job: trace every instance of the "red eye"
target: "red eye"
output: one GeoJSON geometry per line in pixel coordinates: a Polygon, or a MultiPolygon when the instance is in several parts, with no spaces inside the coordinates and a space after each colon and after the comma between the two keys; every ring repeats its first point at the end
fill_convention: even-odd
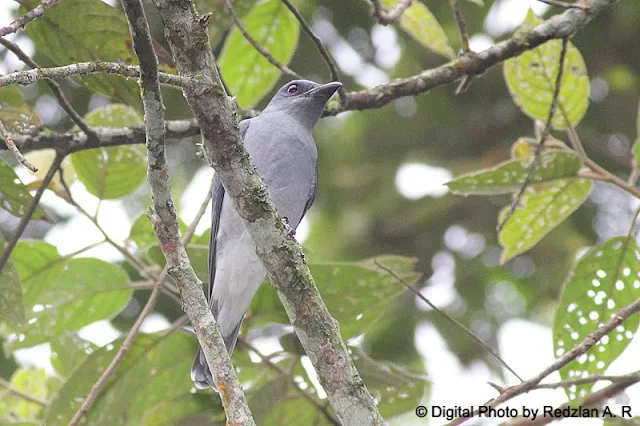
{"type": "Polygon", "coordinates": [[[296,84],[292,84],[288,86],[287,91],[290,94],[294,94],[298,92],[298,86],[296,84]]]}

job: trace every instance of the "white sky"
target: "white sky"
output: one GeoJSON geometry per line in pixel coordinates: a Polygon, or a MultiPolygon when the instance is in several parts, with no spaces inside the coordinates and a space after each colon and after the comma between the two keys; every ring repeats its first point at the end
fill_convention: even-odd
{"type": "MultiPolygon", "coordinates": [[[[424,358],[432,383],[429,405],[460,406],[477,405],[497,395],[496,391],[486,384],[488,380],[502,385],[517,384],[515,377],[508,383],[503,383],[480,362],[464,369],[447,347],[441,337],[430,324],[424,323],[415,331],[419,351],[424,358]]],[[[552,337],[549,327],[521,320],[511,320],[501,328],[498,336],[500,352],[505,360],[525,379],[533,376],[553,362],[552,337]]],[[[316,30],[330,41],[329,46],[339,65],[345,73],[356,76],[360,84],[369,87],[388,80],[387,70],[391,69],[400,57],[396,33],[391,27],[376,26],[372,34],[374,43],[379,48],[384,46],[384,52],[376,57],[376,65],[363,62],[357,52],[328,27],[318,28],[322,24],[315,21],[316,30]]],[[[399,167],[395,182],[397,190],[408,199],[418,199],[425,196],[439,197],[447,191],[443,184],[452,177],[448,170],[419,163],[406,163],[399,167]]],[[[547,7],[534,0],[504,0],[490,10],[484,27],[485,33],[473,34],[470,41],[476,52],[493,44],[493,38],[513,29],[524,17],[529,6],[539,13],[547,7]]],[[[90,223],[78,215],[65,225],[58,225],[49,232],[45,239],[67,253],[101,239],[90,223]]],[[[120,201],[102,202],[99,219],[101,224],[114,239],[121,242],[126,238],[131,222],[125,214],[120,201]]],[[[189,224],[200,205],[203,196],[202,189],[208,187],[211,175],[208,170],[200,170],[182,196],[180,216],[189,224]]],[[[556,406],[566,402],[565,393],[559,390],[533,391],[510,401],[502,406],[520,408],[524,405],[528,407],[556,406]]],[[[607,370],[607,374],[625,374],[637,369],[640,342],[636,337],[621,357],[607,370]]],[[[119,336],[117,331],[105,320],[80,330],[81,336],[102,346],[119,336]]],[[[48,345],[41,345],[15,353],[21,363],[45,368],[51,374],[48,345]]],[[[455,288],[448,282],[446,271],[435,270],[434,277],[446,278],[433,281],[427,296],[443,303],[456,298],[455,288]]],[[[81,184],[74,184],[72,190],[77,201],[92,212],[98,201],[84,190],[81,184]]],[[[160,315],[152,314],[143,325],[143,331],[151,332],[166,328],[169,324],[160,315]]],[[[121,257],[116,251],[103,245],[85,254],[111,260],[121,257]]],[[[10,72],[21,67],[12,55],[7,55],[7,61],[0,64],[0,73],[10,72]]],[[[562,420],[562,425],[601,425],[601,420],[578,419],[562,420]]],[[[393,423],[398,425],[427,424],[410,413],[393,423]]],[[[69,208],[52,194],[46,194],[43,201],[60,208],[69,208]]],[[[640,386],[634,386],[627,391],[629,401],[640,401],[640,386]]],[[[10,22],[9,9],[3,6],[0,10],[0,26],[10,22]]],[[[307,235],[309,224],[304,221],[296,235],[302,239],[307,235]]],[[[410,116],[416,105],[409,103],[397,108],[399,114],[405,110],[410,116]]],[[[33,52],[30,43],[22,37],[18,41],[27,53],[33,52]]],[[[208,228],[206,212],[198,232],[208,228]]],[[[482,423],[491,425],[499,423],[506,419],[494,419],[482,423]]],[[[20,177],[28,181],[27,172],[19,168],[20,177]]],[[[274,351],[274,345],[263,344],[265,351],[274,351]]],[[[433,420],[428,424],[445,424],[445,419],[433,420]]],[[[556,372],[548,380],[560,380],[556,372]]],[[[633,415],[640,415],[637,408],[633,415]]]]}

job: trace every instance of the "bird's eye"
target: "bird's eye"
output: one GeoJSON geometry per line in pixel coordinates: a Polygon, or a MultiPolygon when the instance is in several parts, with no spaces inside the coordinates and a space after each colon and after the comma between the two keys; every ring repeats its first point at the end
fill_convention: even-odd
{"type": "Polygon", "coordinates": [[[290,94],[294,94],[298,92],[298,86],[296,84],[292,84],[288,86],[287,91],[290,94]]]}

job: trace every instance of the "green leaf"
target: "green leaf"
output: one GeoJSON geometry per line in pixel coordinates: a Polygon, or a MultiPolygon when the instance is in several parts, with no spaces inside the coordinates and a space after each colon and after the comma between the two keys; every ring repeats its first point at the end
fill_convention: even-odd
{"type": "MultiPolygon", "coordinates": [[[[143,213],[137,217],[133,224],[126,242],[128,245],[130,242],[134,243],[138,250],[147,250],[153,246],[157,246],[157,241],[151,222],[146,213],[143,213]]],[[[184,221],[179,218],[179,230],[181,235],[184,235],[188,227],[184,221]]],[[[162,263],[164,266],[164,260],[160,261],[158,257],[153,260],[158,264],[162,263]]],[[[192,244],[197,242],[195,236],[191,241],[192,244]]],[[[163,258],[161,252],[159,252],[161,257],[163,258]]],[[[208,238],[205,243],[208,244],[208,238]]]]}
{"type": "Polygon", "coordinates": [[[359,347],[350,347],[354,363],[369,391],[377,402],[380,413],[385,419],[415,408],[422,398],[425,390],[426,376],[422,373],[413,373],[394,363],[378,361],[371,358],[359,347]]]}
{"type": "MultiPolygon", "coordinates": [[[[33,199],[27,188],[18,177],[13,169],[5,161],[0,158],[0,207],[12,215],[21,218],[25,215],[29,206],[33,199]]],[[[45,220],[49,218],[42,207],[38,204],[31,220],[45,220]]]]}
{"type": "MultiPolygon", "coordinates": [[[[504,263],[515,256],[526,251],[535,245],[549,232],[569,216],[586,200],[592,185],[590,180],[579,178],[559,180],[549,184],[530,186],[524,192],[513,214],[504,225],[498,236],[500,245],[504,248],[500,262],[504,263]]],[[[503,222],[511,207],[507,206],[499,213],[499,223],[503,222]]]]}
{"type": "MultiPolygon", "coordinates": [[[[208,283],[209,280],[208,275],[208,246],[191,244],[187,247],[186,251],[194,271],[199,279],[204,283],[208,283]]],[[[162,252],[157,244],[155,244],[148,249],[147,256],[150,261],[162,267],[166,265],[166,260],[162,252]]]]}
{"type": "MultiPolygon", "coordinates": [[[[374,260],[391,269],[408,282],[412,282],[418,277],[417,273],[412,272],[416,259],[399,256],[381,256],[376,258],[352,263],[310,263],[309,267],[319,291],[332,315],[339,323],[342,336],[345,340],[359,335],[383,313],[383,308],[389,304],[391,299],[404,291],[403,285],[387,273],[373,264],[374,260]]],[[[262,285],[251,306],[252,317],[252,325],[255,326],[271,322],[288,323],[288,318],[275,291],[269,285],[262,285]]]]}
{"type": "Polygon", "coordinates": [[[294,397],[293,395],[274,406],[271,412],[267,415],[262,426],[302,425],[327,426],[335,425],[331,422],[319,410],[311,406],[307,400],[299,397],[294,397]]]}
{"type": "MultiPolygon", "coordinates": [[[[418,1],[413,1],[401,16],[399,22],[400,27],[410,36],[423,46],[432,51],[449,59],[455,59],[456,55],[455,51],[450,45],[446,34],[431,12],[424,4],[418,1]]],[[[390,10],[397,4],[398,0],[382,0],[382,3],[390,10]]]]}
{"type": "MultiPolygon", "coordinates": [[[[152,408],[145,411],[140,423],[143,426],[169,426],[199,424],[204,423],[195,420],[197,415],[206,416],[205,419],[209,418],[212,412],[216,412],[223,413],[222,408],[218,401],[212,402],[212,397],[208,394],[201,393],[199,394],[188,394],[182,395],[174,399],[169,399],[162,401],[152,408]]],[[[209,425],[211,423],[207,422],[203,424],[209,425]]]]}
{"type": "MultiPolygon", "coordinates": [[[[552,40],[532,50],[527,51],[515,58],[507,60],[504,65],[504,76],[509,90],[515,103],[526,115],[535,120],[546,122],[553,96],[558,69],[558,63],[561,51],[562,40],[552,40]]],[[[568,42],[557,106],[552,121],[552,127],[558,130],[566,129],[571,126],[575,127],[582,119],[588,107],[590,86],[585,63],[578,49],[568,42]]],[[[528,30],[543,22],[530,11],[517,32],[528,30]]]]}
{"type": "MultiPolygon", "coordinates": [[[[187,398],[193,385],[189,378],[192,356],[196,349],[196,339],[188,333],[174,332],[167,335],[157,335],[139,334],[111,378],[103,388],[87,416],[87,424],[118,425],[139,425],[147,412],[165,401],[170,401],[182,397],[187,398]]],[[[124,339],[119,339],[113,343],[99,349],[88,357],[72,374],[55,396],[45,418],[47,426],[66,425],[84,400],[92,386],[109,364],[122,344],[124,339]]],[[[209,399],[210,407],[216,403],[209,399]]]]}
{"type": "MultiPolygon", "coordinates": [[[[453,193],[468,195],[473,194],[489,195],[516,192],[521,188],[526,179],[530,165],[530,161],[512,160],[501,163],[495,167],[481,170],[460,176],[446,184],[453,193]]],[[[537,162],[536,169],[529,184],[534,185],[576,176],[581,166],[579,157],[574,152],[556,151],[540,154],[537,162]]]]}
{"type": "Polygon", "coordinates": [[[51,354],[50,360],[53,367],[61,377],[69,377],[71,373],[77,366],[81,364],[83,360],[97,349],[97,346],[90,342],[81,338],[77,335],[69,332],[62,332],[57,339],[50,340],[51,354]]]}
{"type": "Polygon", "coordinates": [[[17,86],[0,87],[0,120],[10,133],[27,134],[31,134],[36,133],[43,124],[37,114],[29,105],[25,103],[21,92],[17,86]]]}
{"type": "MultiPolygon", "coordinates": [[[[0,272],[0,317],[2,321],[15,326],[22,325],[26,322],[23,301],[23,296],[21,282],[10,257],[0,272]]],[[[0,232],[0,253],[3,253],[6,245],[5,241],[0,232]]]]}
{"type": "MultiPolygon", "coordinates": [[[[112,61],[130,65],[137,65],[137,59],[132,47],[128,24],[122,11],[112,7],[100,0],[63,0],[55,7],[49,9],[45,15],[27,25],[25,31],[35,45],[37,50],[43,53],[59,65],[65,65],[78,62],[112,61]]],[[[136,83],[114,75],[101,75],[76,78],[90,89],[125,104],[141,107],[139,88],[136,83]]],[[[39,2],[34,0],[22,2],[32,8],[39,2]]],[[[24,6],[20,8],[21,14],[26,11],[24,6]]]]}
{"type": "Polygon", "coordinates": [[[11,256],[23,285],[25,311],[27,318],[27,326],[16,328],[6,347],[10,351],[31,346],[48,341],[66,331],[77,330],[91,323],[112,317],[122,310],[133,292],[128,286],[128,277],[120,267],[97,259],[89,258],[69,259],[60,257],[55,247],[45,242],[20,242],[15,248],[11,256]]]}
{"type": "MultiPolygon", "coordinates": [[[[48,397],[47,380],[44,370],[27,369],[21,368],[14,373],[10,381],[12,387],[40,399],[44,400],[48,397]]],[[[20,420],[35,420],[40,413],[43,407],[39,404],[27,400],[9,393],[0,398],[0,419],[10,417],[16,417],[20,420]]]]}
{"type": "MultiPolygon", "coordinates": [[[[569,350],[597,328],[613,317],[618,310],[640,298],[640,250],[633,239],[621,236],[610,239],[589,251],[577,264],[569,276],[564,288],[556,314],[553,329],[555,355],[559,357],[569,350]]],[[[595,374],[601,374],[625,349],[635,334],[640,322],[640,317],[635,315],[630,317],[610,334],[604,337],[588,352],[560,369],[561,380],[581,378],[595,374]]],[[[564,389],[571,400],[584,397],[592,387],[594,382],[564,389]]]]}
{"type": "MultiPolygon", "coordinates": [[[[116,199],[135,191],[145,179],[146,173],[146,153],[144,144],[136,144],[104,148],[99,148],[77,152],[71,155],[72,164],[78,178],[86,187],[90,193],[101,199],[116,199]]],[[[143,120],[133,108],[123,105],[111,104],[103,108],[96,109],[85,116],[85,121],[89,126],[102,127],[116,127],[139,126],[143,124],[143,120]]]]}
{"type": "MultiPolygon", "coordinates": [[[[226,85],[237,98],[237,102],[243,107],[248,108],[253,107],[276,84],[282,72],[266,60],[244,37],[238,29],[234,28],[226,41],[219,58],[219,69],[226,85]]],[[[290,61],[297,45],[299,33],[299,23],[282,2],[278,0],[264,0],[257,3],[242,20],[247,32],[280,63],[287,65],[290,61]]]]}
{"type": "Polygon", "coordinates": [[[640,104],[639,102],[638,109],[636,127],[637,137],[635,142],[633,146],[634,164],[634,168],[637,168],[636,169],[640,167],[640,104]]]}
{"type": "Polygon", "coordinates": [[[286,376],[279,376],[274,379],[268,381],[257,389],[254,389],[248,396],[248,403],[254,418],[256,424],[264,424],[264,420],[276,405],[286,397],[290,386],[290,379],[286,376]]]}

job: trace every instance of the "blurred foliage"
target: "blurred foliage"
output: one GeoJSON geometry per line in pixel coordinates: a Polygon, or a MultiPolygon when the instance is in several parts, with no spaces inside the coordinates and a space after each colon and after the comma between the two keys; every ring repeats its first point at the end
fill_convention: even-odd
{"type": "MultiPolygon", "coordinates": [[[[638,299],[638,247],[626,233],[631,219],[631,197],[617,189],[581,177],[583,163],[563,143],[567,122],[574,125],[590,158],[617,176],[628,177],[632,159],[640,163],[640,34],[637,30],[640,1],[621,1],[608,8],[573,37],[567,52],[558,109],[553,121],[555,139],[548,141],[524,198],[499,234],[495,227],[525,180],[540,132],[538,121],[545,121],[553,91],[561,41],[547,43],[476,79],[464,95],[453,96],[453,84],[414,98],[402,98],[381,109],[347,113],[320,122],[315,133],[319,154],[319,192],[309,216],[310,232],[304,243],[306,256],[327,305],[337,319],[364,380],[387,418],[410,411],[430,391],[423,375],[440,366],[425,365],[416,348],[416,327],[427,322],[465,366],[480,360],[502,375],[504,370],[470,338],[433,311],[422,309],[395,279],[374,265],[374,258],[420,289],[447,283],[453,296],[443,308],[496,348],[500,327],[515,317],[553,326],[554,351],[558,357],[628,301],[638,299]],[[435,196],[431,174],[417,175],[409,182],[426,195],[407,199],[397,173],[407,163],[443,168],[460,177],[448,183],[450,192],[486,196],[464,198],[452,193],[435,196]],[[589,246],[595,247],[576,263],[576,253],[589,246]]],[[[128,331],[149,296],[149,289],[128,287],[144,279],[130,260],[116,262],[61,256],[55,246],[41,241],[19,242],[0,278],[0,341],[8,358],[1,358],[0,374],[17,389],[51,402],[49,408],[11,395],[0,400],[0,420],[66,425],[123,340],[98,348],[73,333],[86,325],[106,318],[120,331],[128,331]],[[43,342],[50,343],[55,376],[17,366],[11,351],[43,342]]],[[[397,25],[377,26],[367,1],[303,0],[294,2],[336,58],[347,90],[357,90],[376,82],[412,75],[442,63],[459,51],[458,32],[448,2],[415,1],[397,25]]],[[[207,392],[192,393],[188,373],[196,343],[192,336],[176,331],[139,335],[121,365],[100,394],[88,416],[91,424],[224,424],[219,398],[207,392]]],[[[309,398],[325,403],[303,366],[299,343],[289,329],[271,330],[272,323],[288,323],[277,297],[269,286],[261,286],[240,335],[279,339],[284,350],[269,359],[275,368],[240,345],[233,358],[258,424],[330,424],[309,398]]],[[[32,56],[42,67],[94,60],[136,63],[124,14],[100,1],[62,0],[42,18],[29,24],[18,40],[30,39],[36,49],[32,56]]],[[[74,169],[80,184],[100,199],[118,199],[132,222],[123,246],[152,268],[165,265],[144,212],[149,203],[143,145],[80,152],[65,167],[74,169]]],[[[271,89],[289,80],[251,49],[223,11],[222,0],[197,0],[199,13],[213,12],[208,35],[228,86],[243,106],[264,107],[271,89]]],[[[277,0],[257,1],[234,1],[234,8],[249,30],[275,56],[306,78],[327,81],[327,68],[312,42],[277,0]]],[[[73,105],[91,124],[106,127],[140,123],[139,90],[135,83],[115,76],[91,76],[60,82],[73,105]]],[[[74,124],[53,107],[49,89],[41,82],[25,89],[0,89],[0,119],[14,132],[70,131],[74,124]]],[[[624,350],[639,325],[637,318],[561,371],[563,379],[601,372],[624,350]]],[[[13,170],[0,159],[0,228],[8,236],[32,198],[13,170]]],[[[174,199],[181,212],[180,196],[205,163],[196,156],[196,138],[171,143],[169,153],[174,199]]],[[[489,13],[510,0],[489,0],[483,5],[459,1],[473,43],[479,34],[495,42],[514,33],[498,30],[489,13]]],[[[155,10],[146,9],[163,71],[175,73],[155,10]]],[[[168,119],[189,118],[191,114],[179,90],[165,87],[163,93],[168,119]]],[[[206,280],[208,231],[195,237],[189,251],[198,275],[206,280]]],[[[154,310],[172,322],[181,316],[180,305],[163,294],[154,310]]],[[[55,225],[34,221],[24,234],[38,240],[55,225]]],[[[71,214],[45,203],[46,213],[57,224],[65,224],[71,214]]],[[[584,387],[566,390],[571,399],[590,390],[584,387]]],[[[37,1],[22,0],[21,14],[37,1]]],[[[529,13],[524,28],[540,19],[529,13]]],[[[15,166],[12,155],[1,156],[15,166]]],[[[11,54],[0,50],[0,61],[11,54]]],[[[548,8],[545,19],[557,11],[548,8]]]]}

